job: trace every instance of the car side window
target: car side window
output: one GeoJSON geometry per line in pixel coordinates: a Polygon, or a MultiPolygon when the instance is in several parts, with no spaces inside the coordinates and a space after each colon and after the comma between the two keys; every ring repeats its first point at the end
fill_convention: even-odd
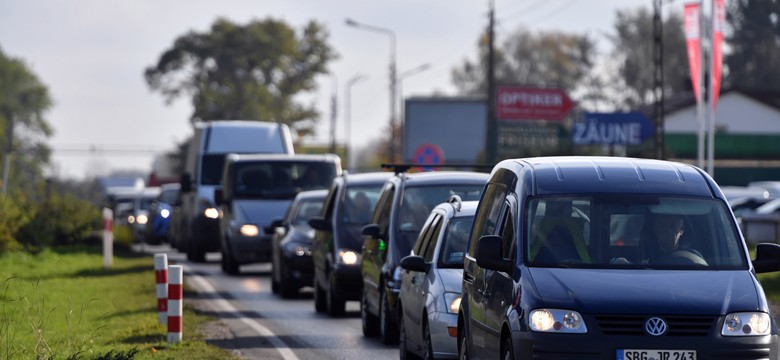
{"type": "Polygon", "coordinates": [[[507,259],[513,259],[515,246],[516,241],[514,223],[512,214],[510,210],[510,207],[507,203],[503,216],[501,228],[502,246],[502,256],[507,259]]]}
{"type": "Polygon", "coordinates": [[[336,197],[338,193],[339,184],[334,181],[328,193],[324,203],[322,213],[321,211],[322,216],[326,219],[330,219],[332,217],[336,201],[336,197]]]}
{"type": "Polygon", "coordinates": [[[470,239],[468,251],[469,255],[473,257],[476,250],[476,242],[482,236],[496,234],[496,228],[500,221],[501,211],[504,204],[504,200],[507,189],[506,185],[495,183],[489,183],[486,187],[479,207],[475,216],[475,220],[470,239]]]}
{"type": "Polygon", "coordinates": [[[433,226],[430,226],[439,214],[432,213],[428,218],[421,232],[412,250],[414,255],[422,256],[424,254],[425,248],[430,241],[430,234],[432,231],[433,226]]]}
{"type": "Polygon", "coordinates": [[[395,188],[394,184],[387,184],[383,190],[375,211],[372,221],[378,225],[380,229],[380,234],[386,235],[388,232],[393,199],[395,194],[395,188]]]}

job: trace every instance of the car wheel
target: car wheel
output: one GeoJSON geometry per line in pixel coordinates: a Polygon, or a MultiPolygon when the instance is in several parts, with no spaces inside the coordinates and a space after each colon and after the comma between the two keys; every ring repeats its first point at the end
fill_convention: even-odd
{"type": "Polygon", "coordinates": [[[380,298],[380,321],[381,339],[384,344],[390,345],[397,344],[399,340],[398,328],[396,322],[394,314],[389,307],[387,296],[383,294],[380,298]]]}
{"type": "Polygon", "coordinates": [[[504,360],[514,360],[514,357],[512,345],[512,341],[510,336],[505,336],[505,337],[502,342],[502,347],[501,351],[502,351],[501,359],[504,360]]]}
{"type": "Polygon", "coordinates": [[[363,298],[361,300],[361,315],[362,329],[364,336],[369,337],[374,337],[379,335],[379,328],[378,319],[375,315],[371,314],[368,310],[368,306],[365,298],[365,294],[363,294],[363,298]]]}
{"type": "Polygon", "coordinates": [[[341,299],[337,292],[334,288],[335,278],[331,275],[328,288],[326,291],[327,301],[327,311],[330,316],[339,316],[345,314],[345,300],[341,299]]]}
{"type": "MultiPolygon", "coordinates": [[[[403,360],[411,359],[415,358],[411,352],[408,347],[408,343],[407,334],[405,326],[404,316],[400,314],[399,319],[399,351],[400,359],[403,360]]],[[[400,310],[399,308],[399,313],[404,314],[400,310]]]]}
{"type": "Polygon", "coordinates": [[[271,286],[272,291],[275,295],[279,293],[279,280],[280,276],[278,273],[279,269],[279,265],[273,259],[275,259],[276,258],[272,258],[272,265],[271,286]]]}
{"type": "Polygon", "coordinates": [[[239,273],[239,266],[233,258],[231,252],[227,249],[223,247],[221,253],[222,251],[222,267],[225,273],[231,275],[235,275],[239,273]]]}
{"type": "Polygon", "coordinates": [[[465,333],[461,335],[461,332],[465,332],[465,327],[464,329],[460,329],[458,330],[458,334],[460,342],[459,351],[459,359],[462,360],[469,360],[469,355],[470,357],[468,350],[467,338],[465,333]]]}
{"type": "Polygon", "coordinates": [[[314,300],[315,310],[320,313],[327,311],[327,305],[324,291],[319,285],[317,279],[318,277],[316,273],[313,280],[314,294],[314,300]]]}
{"type": "Polygon", "coordinates": [[[188,256],[188,260],[195,262],[201,263],[205,262],[205,252],[201,243],[202,240],[197,237],[193,237],[190,243],[187,254],[188,256]]]}
{"type": "Polygon", "coordinates": [[[289,278],[288,273],[284,264],[283,259],[280,258],[280,264],[279,273],[280,277],[279,286],[280,293],[282,297],[287,298],[291,297],[297,293],[298,289],[293,286],[292,279],[289,278]]]}
{"type": "Polygon", "coordinates": [[[434,359],[432,346],[432,342],[427,314],[425,314],[423,320],[424,347],[424,351],[422,359],[425,360],[432,360],[434,359]]]}

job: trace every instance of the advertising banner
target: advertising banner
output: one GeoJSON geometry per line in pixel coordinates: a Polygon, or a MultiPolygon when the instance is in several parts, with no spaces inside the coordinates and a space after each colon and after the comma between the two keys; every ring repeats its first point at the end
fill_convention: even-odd
{"type": "Polygon", "coordinates": [[[655,124],[641,112],[617,112],[615,113],[585,113],[583,122],[573,124],[572,135],[572,143],[576,145],[640,145],[646,140],[652,138],[655,133],[655,124]]]}
{"type": "Polygon", "coordinates": [[[496,112],[498,121],[511,120],[538,120],[561,121],[573,109],[574,103],[562,89],[533,88],[514,86],[499,86],[497,89],[497,110],[496,112]]]}
{"type": "Polygon", "coordinates": [[[693,86],[694,93],[698,102],[700,99],[699,94],[701,61],[700,38],[699,11],[699,3],[689,3],[684,5],[684,13],[683,24],[686,41],[691,81],[693,86]]]}
{"type": "Polygon", "coordinates": [[[725,0],[714,0],[713,5],[713,10],[712,29],[713,33],[712,38],[713,42],[712,55],[712,75],[711,79],[712,89],[712,96],[711,107],[713,110],[716,108],[721,84],[722,62],[722,56],[723,30],[725,22],[725,0]]]}

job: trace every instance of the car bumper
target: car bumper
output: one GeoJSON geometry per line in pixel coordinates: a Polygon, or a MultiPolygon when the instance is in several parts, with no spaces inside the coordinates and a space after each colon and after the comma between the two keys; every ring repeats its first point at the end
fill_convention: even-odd
{"type": "Polygon", "coordinates": [[[284,264],[285,270],[288,277],[285,281],[291,281],[299,287],[308,286],[312,286],[312,280],[314,275],[313,268],[313,260],[311,256],[294,256],[290,257],[286,256],[284,258],[284,264]]]}
{"type": "Polygon", "coordinates": [[[555,334],[520,331],[512,331],[515,358],[554,359],[618,359],[618,351],[622,349],[696,350],[696,360],[715,359],[778,359],[777,335],[750,337],[724,337],[719,335],[719,327],[716,335],[694,337],[688,336],[664,336],[654,337],[647,335],[626,336],[597,334],[592,329],[590,334],[555,334]]]}
{"type": "Polygon", "coordinates": [[[435,358],[458,358],[457,337],[450,336],[448,328],[453,327],[451,328],[457,329],[457,314],[437,312],[434,312],[429,315],[429,327],[431,336],[432,348],[435,358]]]}
{"type": "Polygon", "coordinates": [[[271,256],[272,246],[270,237],[262,236],[250,237],[235,235],[229,239],[229,246],[233,259],[239,264],[243,264],[267,262],[271,262],[271,256]]]}

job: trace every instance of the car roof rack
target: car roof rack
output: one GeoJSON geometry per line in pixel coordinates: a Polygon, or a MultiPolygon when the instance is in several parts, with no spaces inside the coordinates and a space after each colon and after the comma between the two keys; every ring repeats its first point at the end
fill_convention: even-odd
{"type": "Polygon", "coordinates": [[[491,170],[495,165],[485,164],[427,164],[405,163],[382,163],[380,168],[387,169],[392,169],[395,174],[406,173],[410,168],[417,167],[423,168],[427,167],[432,168],[434,167],[439,168],[457,168],[486,169],[491,170]]]}
{"type": "Polygon", "coordinates": [[[448,199],[447,202],[453,206],[453,207],[456,212],[460,212],[462,207],[462,200],[460,196],[456,194],[452,194],[448,199]]]}

